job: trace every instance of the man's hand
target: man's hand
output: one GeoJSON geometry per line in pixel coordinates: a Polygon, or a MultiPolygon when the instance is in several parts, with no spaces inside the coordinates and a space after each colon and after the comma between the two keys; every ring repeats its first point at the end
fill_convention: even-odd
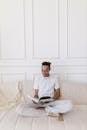
{"type": "Polygon", "coordinates": [[[54,91],[54,97],[52,97],[56,100],[60,98],[60,88],[56,89],[54,91]]]}
{"type": "MultiPolygon", "coordinates": [[[[34,95],[34,98],[38,98],[38,95],[34,95]]],[[[34,104],[38,104],[36,102],[32,100],[34,104]]]]}
{"type": "Polygon", "coordinates": [[[39,90],[38,89],[34,89],[34,97],[37,98],[38,98],[38,92],[39,90]]]}
{"type": "Polygon", "coordinates": [[[38,98],[38,95],[34,95],[34,98],[38,98]]]}
{"type": "MultiPolygon", "coordinates": [[[[38,98],[38,89],[34,89],[34,98],[38,98]]],[[[32,103],[38,104],[36,102],[32,100],[34,102],[32,103]]]]}

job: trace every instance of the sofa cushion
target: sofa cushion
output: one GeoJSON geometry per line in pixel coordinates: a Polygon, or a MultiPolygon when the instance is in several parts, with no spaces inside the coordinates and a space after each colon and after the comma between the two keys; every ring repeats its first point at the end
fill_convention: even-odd
{"type": "Polygon", "coordinates": [[[64,115],[64,119],[65,129],[68,130],[86,130],[87,128],[87,105],[78,105],[73,107],[75,108],[70,112],[64,115]]]}
{"type": "Polygon", "coordinates": [[[86,83],[82,83],[67,81],[66,81],[62,83],[61,84],[60,90],[61,94],[61,99],[68,99],[73,100],[71,101],[75,104],[79,104],[77,105],[82,104],[87,104],[87,84],[86,83]]]}

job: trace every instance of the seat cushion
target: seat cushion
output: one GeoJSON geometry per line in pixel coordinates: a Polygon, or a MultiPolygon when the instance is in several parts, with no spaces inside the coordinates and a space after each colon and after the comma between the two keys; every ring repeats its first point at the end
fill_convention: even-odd
{"type": "Polygon", "coordinates": [[[87,84],[85,83],[80,83],[67,81],[62,83],[61,84],[60,90],[61,94],[61,99],[68,99],[73,100],[71,101],[75,104],[79,104],[82,105],[80,104],[85,105],[87,104],[87,84]]]}
{"type": "Polygon", "coordinates": [[[66,130],[86,130],[87,128],[87,105],[78,105],[74,106],[73,110],[70,112],[64,115],[64,122],[66,130]]]}

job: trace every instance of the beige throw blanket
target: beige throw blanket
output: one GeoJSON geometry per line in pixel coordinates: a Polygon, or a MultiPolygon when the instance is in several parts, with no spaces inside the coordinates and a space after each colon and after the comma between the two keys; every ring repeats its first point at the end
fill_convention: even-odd
{"type": "Polygon", "coordinates": [[[0,83],[0,110],[1,110],[5,109],[10,108],[17,105],[18,104],[19,104],[22,98],[23,92],[22,86],[22,82],[20,81],[18,82],[10,82],[0,83]]]}

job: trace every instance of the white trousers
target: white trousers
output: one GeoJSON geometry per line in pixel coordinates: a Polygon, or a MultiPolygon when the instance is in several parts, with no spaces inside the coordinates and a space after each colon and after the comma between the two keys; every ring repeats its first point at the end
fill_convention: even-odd
{"type": "MultiPolygon", "coordinates": [[[[45,107],[44,111],[45,109],[45,113],[65,113],[69,112],[72,108],[72,102],[69,100],[56,100],[56,101],[44,104],[43,105],[39,104],[29,103],[31,104],[27,103],[29,104],[21,104],[17,106],[16,111],[18,114],[22,116],[22,115],[25,116],[29,116],[31,113],[30,109],[31,111],[31,107],[33,111],[34,110],[39,107],[45,107]]],[[[37,110],[39,110],[38,108],[37,110]]]]}

